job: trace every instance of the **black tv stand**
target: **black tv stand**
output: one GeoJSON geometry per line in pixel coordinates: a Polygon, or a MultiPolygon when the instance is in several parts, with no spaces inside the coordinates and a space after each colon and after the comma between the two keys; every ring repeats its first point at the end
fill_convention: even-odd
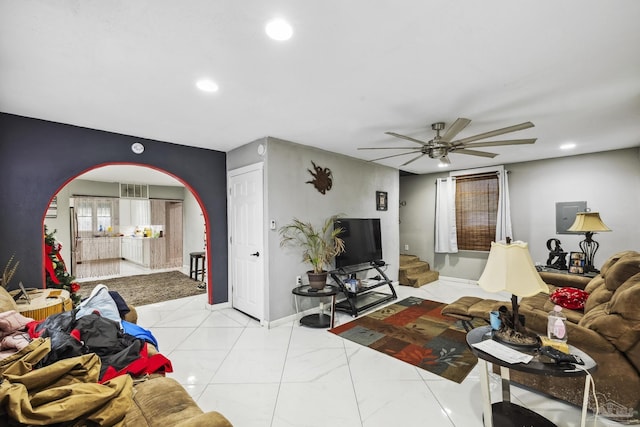
{"type": "Polygon", "coordinates": [[[346,312],[355,317],[360,313],[391,300],[397,299],[397,295],[391,281],[386,275],[377,262],[370,265],[336,269],[330,272],[332,278],[345,296],[345,299],[336,303],[335,310],[346,312]],[[360,282],[361,286],[355,292],[349,289],[348,281],[351,275],[372,270],[378,273],[374,278],[369,278],[365,279],[360,282]],[[384,286],[388,286],[390,293],[380,292],[373,290],[384,286]]]}

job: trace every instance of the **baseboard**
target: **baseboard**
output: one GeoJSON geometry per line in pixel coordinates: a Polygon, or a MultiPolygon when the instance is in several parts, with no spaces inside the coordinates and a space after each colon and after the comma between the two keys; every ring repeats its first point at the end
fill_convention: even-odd
{"type": "Polygon", "coordinates": [[[230,302],[226,302],[222,303],[219,303],[211,305],[211,304],[206,303],[206,308],[211,311],[215,311],[225,309],[232,308],[232,306],[230,302]]]}
{"type": "Polygon", "coordinates": [[[440,276],[439,279],[440,280],[444,281],[455,282],[468,285],[477,285],[477,280],[472,280],[459,278],[444,276],[440,276]]]}

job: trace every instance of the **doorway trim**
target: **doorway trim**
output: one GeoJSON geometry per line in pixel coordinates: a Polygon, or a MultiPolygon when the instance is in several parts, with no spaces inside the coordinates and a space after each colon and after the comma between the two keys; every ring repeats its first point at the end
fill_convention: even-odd
{"type": "Polygon", "coordinates": [[[229,301],[234,308],[233,279],[233,271],[234,253],[232,249],[232,230],[231,223],[233,210],[230,195],[231,188],[230,183],[233,178],[240,175],[251,172],[260,172],[261,176],[261,187],[262,198],[261,202],[262,210],[261,226],[262,242],[261,256],[263,260],[261,273],[263,285],[262,290],[262,318],[258,319],[262,325],[267,324],[268,310],[268,274],[268,257],[266,229],[264,220],[266,211],[265,200],[264,162],[259,162],[227,171],[227,224],[228,234],[227,238],[229,259],[228,260],[228,289],[229,301]]]}
{"type": "MultiPolygon", "coordinates": [[[[211,234],[210,227],[209,214],[204,205],[200,196],[189,183],[180,177],[162,168],[148,164],[132,162],[107,162],[98,164],[83,170],[75,175],[70,177],[59,187],[55,191],[50,198],[47,207],[60,191],[72,181],[89,171],[108,166],[114,166],[125,165],[142,167],[154,170],[167,175],[173,178],[179,182],[192,194],[199,206],[204,218],[205,228],[205,248],[206,254],[205,258],[206,266],[205,270],[207,287],[207,301],[209,305],[213,305],[213,291],[211,270],[210,239],[211,234]]],[[[41,220],[41,225],[44,230],[44,225],[46,218],[46,213],[47,209],[44,210],[41,220]]],[[[44,269],[42,271],[42,279],[43,289],[46,285],[46,273],[44,269]]],[[[46,259],[46,255],[44,245],[42,245],[42,260],[46,259]]]]}

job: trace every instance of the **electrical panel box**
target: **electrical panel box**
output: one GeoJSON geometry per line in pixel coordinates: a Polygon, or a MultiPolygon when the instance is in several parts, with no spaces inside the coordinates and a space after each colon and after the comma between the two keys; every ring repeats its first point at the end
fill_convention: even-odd
{"type": "Polygon", "coordinates": [[[587,211],[587,201],[578,201],[574,202],[556,202],[556,234],[580,234],[582,233],[567,231],[574,223],[577,213],[587,211]]]}

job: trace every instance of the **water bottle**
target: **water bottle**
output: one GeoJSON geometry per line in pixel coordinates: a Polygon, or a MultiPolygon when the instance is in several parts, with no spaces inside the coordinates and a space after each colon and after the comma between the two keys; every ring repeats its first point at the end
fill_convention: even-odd
{"type": "Polygon", "coordinates": [[[554,310],[549,313],[548,317],[548,321],[547,334],[548,338],[556,341],[567,342],[566,317],[562,312],[562,309],[560,305],[555,305],[554,310]]]}

